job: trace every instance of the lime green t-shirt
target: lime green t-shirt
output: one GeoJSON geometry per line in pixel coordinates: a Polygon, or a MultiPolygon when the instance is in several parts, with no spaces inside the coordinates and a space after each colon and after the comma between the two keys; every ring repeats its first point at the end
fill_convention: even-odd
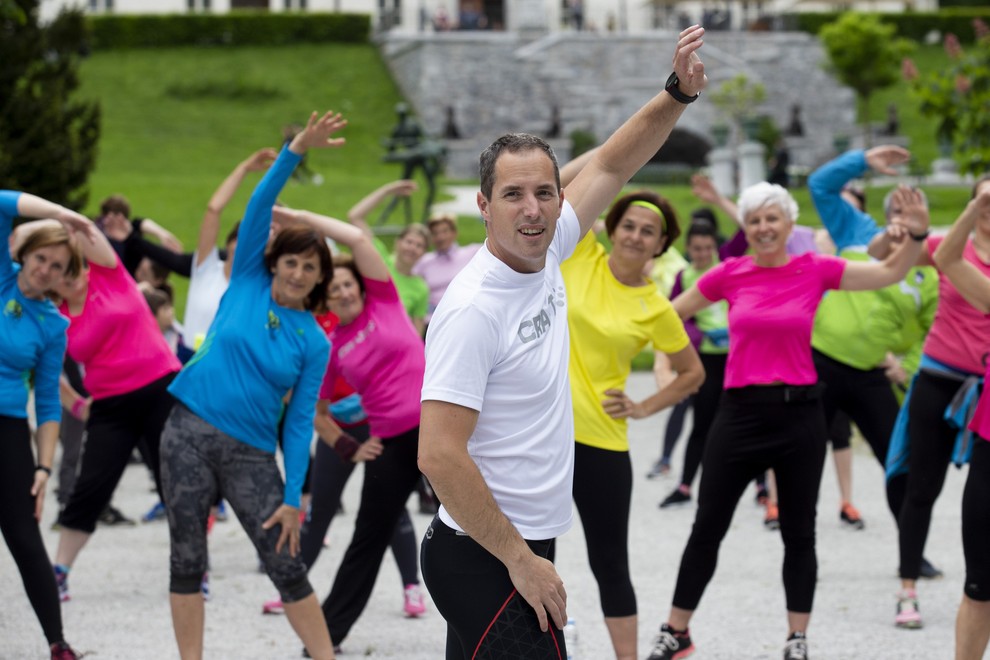
{"type": "Polygon", "coordinates": [[[387,265],[400,298],[407,313],[411,319],[422,319],[426,316],[429,295],[429,291],[425,281],[421,277],[399,273],[394,266],[394,256],[380,240],[376,237],[372,240],[376,248],[385,261],[387,265]]]}
{"type": "Polygon", "coordinates": [[[633,358],[648,344],[661,352],[676,353],[690,344],[681,321],[668,300],[659,292],[655,283],[651,282],[639,287],[626,286],[615,279],[608,266],[608,255],[603,247],[590,232],[578,245],[574,253],[561,267],[567,291],[570,340],[569,374],[575,421],[576,440],[582,444],[613,451],[628,451],[627,420],[615,420],[607,415],[602,406],[606,389],[625,389],[633,358]]]}
{"type": "MultiPolygon", "coordinates": [[[[842,363],[861,370],[874,369],[882,362],[888,351],[904,355],[903,366],[910,374],[917,369],[922,343],[933,320],[938,296],[938,276],[932,267],[914,267],[901,282],[874,291],[831,291],[827,293],[817,311],[812,338],[813,348],[842,363]]],[[[853,249],[843,250],[840,256],[851,261],[866,261],[870,258],[862,250],[853,249]]]]}

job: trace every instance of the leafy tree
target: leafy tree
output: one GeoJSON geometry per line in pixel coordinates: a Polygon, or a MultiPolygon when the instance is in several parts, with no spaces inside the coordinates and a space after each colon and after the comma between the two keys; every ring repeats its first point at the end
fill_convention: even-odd
{"type": "Polygon", "coordinates": [[[755,125],[758,106],[766,100],[766,88],[762,83],[750,81],[746,74],[739,74],[720,85],[712,94],[710,98],[716,107],[732,125],[737,141],[743,137],[747,123],[755,125]]]}
{"type": "Polygon", "coordinates": [[[990,171],[990,29],[978,18],[974,20],[976,43],[965,52],[954,34],[946,35],[944,45],[951,62],[945,69],[920,77],[911,60],[904,61],[904,74],[912,83],[912,89],[921,102],[920,111],[925,115],[938,120],[937,136],[940,146],[948,152],[956,152],[962,172],[977,174],[990,171]]]}
{"type": "Polygon", "coordinates": [[[87,179],[94,165],[100,126],[100,109],[97,103],[78,100],[73,94],[79,86],[78,71],[80,55],[85,52],[86,35],[83,17],[79,10],[64,11],[48,26],[38,24],[38,0],[0,0],[0,188],[25,190],[78,210],[85,205],[88,196],[87,179]]]}
{"type": "MultiPolygon", "coordinates": [[[[892,25],[882,23],[874,16],[846,11],[839,19],[822,27],[819,36],[829,58],[827,67],[841,82],[854,90],[858,101],[858,116],[865,129],[869,116],[869,102],[874,92],[890,86],[898,81],[901,61],[914,50],[914,43],[907,39],[895,37],[896,28],[892,25]]],[[[864,132],[869,137],[869,130],[864,132]]]]}

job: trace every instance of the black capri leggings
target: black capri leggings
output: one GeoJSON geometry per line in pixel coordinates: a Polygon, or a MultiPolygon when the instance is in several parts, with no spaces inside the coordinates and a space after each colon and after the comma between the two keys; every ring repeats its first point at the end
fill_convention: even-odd
{"type": "Polygon", "coordinates": [[[966,570],[964,592],[970,598],[977,601],[990,601],[990,440],[978,438],[974,435],[974,443],[962,504],[962,533],[966,570]]]}
{"type": "MultiPolygon", "coordinates": [[[[822,399],[826,423],[833,441],[833,450],[849,447],[848,420],[842,421],[842,413],[846,413],[859,429],[882,467],[885,463],[891,436],[900,407],[893,392],[891,384],[882,369],[860,370],[835,360],[817,351],[813,351],[813,359],[820,383],[826,384],[822,399]],[[836,442],[835,422],[846,425],[847,432],[843,441],[836,442]]],[[[901,474],[886,481],[886,493],[888,506],[896,520],[899,516],[905,498],[907,478],[901,474]]]]}
{"type": "Polygon", "coordinates": [[[0,529],[19,571],[29,599],[49,644],[64,641],[59,599],[53,571],[43,542],[38,523],[34,516],[35,499],[31,494],[35,471],[35,461],[31,449],[29,428],[25,419],[0,416],[0,508],[0,529]]]}
{"type": "Polygon", "coordinates": [[[261,528],[264,521],[282,505],[284,497],[284,485],[274,455],[240,441],[214,427],[181,404],[177,404],[168,421],[162,439],[162,473],[164,496],[170,531],[170,593],[187,595],[198,593],[203,573],[207,568],[207,518],[219,492],[223,492],[263,562],[267,573],[286,603],[298,602],[313,592],[306,575],[307,570],[300,556],[290,556],[288,547],[274,551],[282,529],[277,525],[267,530],[261,528]]]}
{"type": "MultiPolygon", "coordinates": [[[[561,660],[567,656],[562,632],[551,621],[547,632],[541,632],[536,612],[515,590],[504,564],[468,536],[451,528],[435,516],[422,542],[420,554],[424,579],[436,607],[447,623],[445,660],[456,660],[510,658],[521,660],[561,660]]],[[[552,560],[554,540],[526,541],[535,554],[552,560]]]]}
{"type": "Polygon", "coordinates": [[[783,580],[788,611],[807,614],[812,608],[817,572],[815,545],[816,504],[826,447],[826,429],[817,387],[796,388],[780,386],[738,388],[726,390],[706,444],[696,517],[681,563],[672,605],[687,610],[695,610],[707,585],[715,571],[719,546],[730,525],[735,508],[749,481],[769,469],[774,469],[778,490],[780,529],[784,547],[783,580]]]}
{"type": "Polygon", "coordinates": [[[604,450],[576,442],[573,496],[584,530],[590,566],[599,587],[601,608],[605,617],[619,617],[632,616],[637,613],[637,603],[630,575],[628,556],[628,533],[633,477],[629,452],[604,450]]]}
{"type": "Polygon", "coordinates": [[[158,494],[162,496],[159,462],[159,448],[162,429],[175,401],[167,389],[176,374],[172,373],[136,390],[121,395],[94,400],[91,407],[78,475],[71,495],[59,518],[60,526],[89,533],[94,532],[99,515],[109,502],[134,449],[142,438],[146,441],[147,451],[146,459],[154,475],[158,494]]]}

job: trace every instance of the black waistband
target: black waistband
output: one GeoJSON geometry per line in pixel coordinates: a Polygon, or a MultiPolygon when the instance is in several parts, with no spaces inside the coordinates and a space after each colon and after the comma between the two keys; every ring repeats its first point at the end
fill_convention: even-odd
{"type": "Polygon", "coordinates": [[[815,401],[821,398],[825,386],[819,382],[813,385],[798,386],[782,384],[778,385],[756,386],[749,386],[738,388],[731,388],[724,391],[732,400],[744,403],[798,403],[815,401]]]}

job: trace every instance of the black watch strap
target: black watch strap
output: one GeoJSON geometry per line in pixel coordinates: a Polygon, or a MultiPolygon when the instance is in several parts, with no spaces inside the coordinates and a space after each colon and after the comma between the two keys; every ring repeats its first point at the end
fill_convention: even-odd
{"type": "Polygon", "coordinates": [[[672,72],[665,85],[665,91],[669,93],[675,100],[683,104],[690,104],[699,98],[700,93],[690,96],[686,95],[678,89],[679,79],[676,72],[672,72]]]}
{"type": "Polygon", "coordinates": [[[915,234],[911,232],[908,232],[910,238],[915,241],[919,242],[923,241],[929,237],[930,231],[927,230],[921,234],[915,234]]]}

